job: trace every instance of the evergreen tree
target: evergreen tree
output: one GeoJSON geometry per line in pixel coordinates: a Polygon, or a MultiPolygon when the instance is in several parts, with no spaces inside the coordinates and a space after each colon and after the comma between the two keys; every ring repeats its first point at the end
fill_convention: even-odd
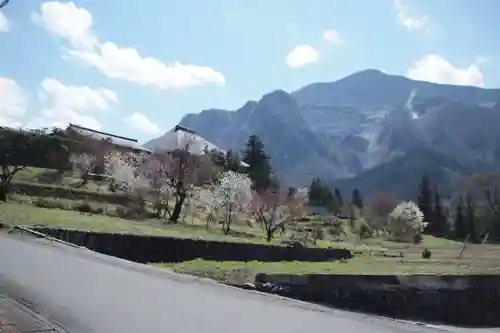
{"type": "Polygon", "coordinates": [[[237,171],[240,169],[241,161],[239,156],[237,152],[233,152],[232,150],[228,150],[226,153],[225,160],[225,167],[226,171],[237,171]]]}
{"type": "Polygon", "coordinates": [[[424,232],[432,234],[434,233],[434,226],[432,222],[433,221],[432,198],[432,192],[430,188],[430,183],[428,177],[424,175],[422,178],[419,188],[418,194],[417,203],[424,216],[424,221],[428,223],[428,225],[424,232]]]}
{"type": "Polygon", "coordinates": [[[476,229],[475,222],[476,224],[476,208],[475,203],[471,195],[466,195],[465,200],[464,209],[465,207],[465,215],[467,228],[467,232],[470,236],[469,239],[474,243],[478,243],[478,235],[476,229]]]}
{"type": "Polygon", "coordinates": [[[339,189],[337,188],[334,189],[334,194],[335,200],[340,208],[341,207],[343,206],[343,201],[341,193],[339,189]]]}
{"type": "Polygon", "coordinates": [[[456,211],[454,221],[454,229],[455,237],[462,240],[466,238],[468,226],[466,225],[466,221],[464,215],[462,202],[459,202],[456,208],[456,211]]]}
{"type": "Polygon", "coordinates": [[[309,204],[314,205],[321,205],[323,194],[323,186],[320,178],[318,177],[317,177],[313,179],[311,184],[309,188],[309,204]]]}
{"type": "Polygon", "coordinates": [[[358,208],[361,209],[363,208],[363,204],[360,192],[357,188],[355,188],[352,193],[352,204],[358,208]]]}
{"type": "Polygon", "coordinates": [[[445,214],[443,209],[441,200],[440,195],[436,187],[434,194],[434,201],[432,221],[433,229],[433,234],[437,236],[444,236],[449,230],[449,228],[446,214],[445,214]]]}
{"type": "Polygon", "coordinates": [[[256,190],[265,190],[271,185],[272,177],[272,169],[270,163],[270,157],[265,153],[264,146],[259,137],[255,135],[251,135],[248,140],[245,148],[243,152],[243,161],[249,165],[248,170],[248,174],[253,183],[256,190]]]}

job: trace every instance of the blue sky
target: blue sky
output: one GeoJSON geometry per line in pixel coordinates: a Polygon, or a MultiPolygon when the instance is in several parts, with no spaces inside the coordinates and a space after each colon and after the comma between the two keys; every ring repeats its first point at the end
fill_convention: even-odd
{"type": "Polygon", "coordinates": [[[155,0],[141,1],[119,0],[82,0],[73,2],[29,0],[12,0],[0,13],[0,125],[36,127],[63,126],[71,122],[118,134],[134,137],[144,141],[172,128],[184,114],[210,108],[236,109],[250,99],[258,99],[264,94],[275,89],[295,90],[311,82],[336,80],[359,70],[374,68],[387,72],[435,82],[482,86],[489,88],[500,87],[500,45],[498,41],[500,1],[494,0],[396,0],[359,1],[345,0],[272,0],[230,0],[194,1],[155,0]]]}

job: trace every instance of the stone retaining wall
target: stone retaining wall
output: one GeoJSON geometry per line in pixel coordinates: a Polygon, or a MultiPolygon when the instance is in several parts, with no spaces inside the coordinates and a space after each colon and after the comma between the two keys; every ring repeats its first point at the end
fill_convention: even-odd
{"type": "Polygon", "coordinates": [[[179,262],[197,259],[224,261],[303,261],[314,262],[347,259],[352,257],[351,251],[344,249],[328,249],[273,246],[262,244],[238,243],[172,238],[174,237],[166,237],[124,234],[117,234],[90,232],[73,230],[46,228],[31,228],[31,229],[67,242],[86,247],[97,252],[141,263],[179,262]]]}
{"type": "Polygon", "coordinates": [[[424,275],[391,276],[357,275],[332,275],[312,274],[308,275],[258,274],[255,281],[256,288],[262,291],[274,293],[302,300],[326,304],[348,309],[372,313],[391,317],[436,322],[464,326],[489,327],[500,327],[500,275],[474,275],[470,276],[460,275],[448,276],[424,275]]]}

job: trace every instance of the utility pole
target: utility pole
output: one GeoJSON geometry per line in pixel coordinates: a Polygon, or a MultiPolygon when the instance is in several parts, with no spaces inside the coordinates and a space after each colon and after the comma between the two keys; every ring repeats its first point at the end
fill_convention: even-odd
{"type": "Polygon", "coordinates": [[[7,5],[10,1],[11,0],[0,0],[0,9],[7,5]]]}

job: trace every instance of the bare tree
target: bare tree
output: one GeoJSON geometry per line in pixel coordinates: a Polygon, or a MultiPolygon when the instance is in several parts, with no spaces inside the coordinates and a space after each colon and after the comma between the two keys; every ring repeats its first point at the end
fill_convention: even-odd
{"type": "Polygon", "coordinates": [[[0,9],[6,6],[10,1],[11,0],[1,0],[0,3],[0,9]]]}
{"type": "Polygon", "coordinates": [[[285,193],[279,189],[265,190],[258,194],[254,191],[253,198],[254,201],[253,206],[257,214],[257,219],[264,230],[266,234],[266,239],[269,243],[273,238],[275,232],[280,229],[284,232],[286,227],[286,223],[291,221],[301,209],[307,200],[307,193],[306,189],[302,189],[299,191],[289,190],[285,193]]]}
{"type": "Polygon", "coordinates": [[[477,193],[481,195],[483,200],[491,210],[496,217],[500,219],[500,173],[496,172],[486,172],[484,173],[476,173],[469,176],[465,178],[464,183],[465,183],[466,191],[469,195],[477,196],[477,193]]]}
{"type": "Polygon", "coordinates": [[[378,193],[372,197],[369,201],[364,213],[366,219],[371,228],[378,231],[383,229],[388,226],[388,217],[391,212],[395,209],[399,202],[396,198],[388,194],[382,193],[378,193]]]}

